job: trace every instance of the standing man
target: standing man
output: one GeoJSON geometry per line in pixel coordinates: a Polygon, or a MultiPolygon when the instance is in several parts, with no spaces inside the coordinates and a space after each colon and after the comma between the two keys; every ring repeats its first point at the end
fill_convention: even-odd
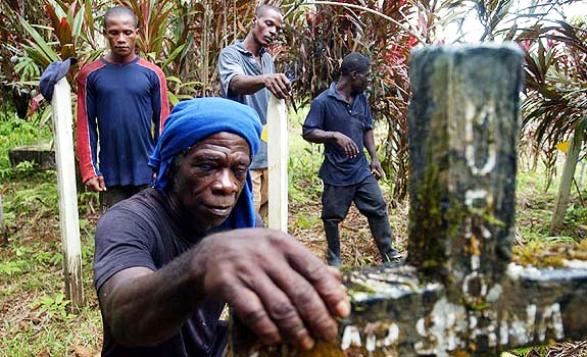
{"type": "MultiPolygon", "coordinates": [[[[281,10],[275,6],[267,5],[262,5],[256,8],[255,15],[251,29],[243,41],[238,40],[233,44],[223,49],[220,54],[218,67],[220,82],[221,93],[223,97],[245,104],[253,108],[258,114],[264,126],[267,122],[267,117],[268,96],[270,92],[279,99],[285,99],[291,90],[290,82],[283,73],[275,73],[272,56],[266,49],[277,37],[282,27],[283,21],[281,10]]],[[[260,150],[253,160],[251,167],[255,208],[257,212],[266,211],[268,184],[267,144],[262,141],[260,150]]]]}
{"type": "Polygon", "coordinates": [[[327,259],[329,265],[340,266],[339,224],[346,216],[353,200],[361,213],[367,217],[372,234],[376,242],[384,263],[398,259],[400,255],[392,246],[392,233],[388,217],[387,207],[378,184],[377,180],[385,175],[378,159],[374,142],[371,113],[367,99],[363,92],[369,83],[371,75],[371,64],[368,58],[358,53],[351,53],[344,58],[340,68],[341,74],[339,82],[333,82],[328,89],[315,98],[303,126],[303,138],[309,142],[325,144],[325,158],[320,170],[319,174],[324,183],[322,217],[328,246],[327,259]],[[369,164],[363,151],[365,145],[372,160],[369,164]]]}
{"type": "Polygon", "coordinates": [[[100,192],[100,205],[103,211],[118,202],[131,196],[147,186],[151,182],[152,172],[147,164],[165,120],[169,113],[169,107],[165,76],[159,67],[137,56],[135,52],[135,44],[138,33],[138,19],[132,11],[125,7],[113,7],[107,11],[104,17],[105,33],[111,51],[103,57],[83,67],[78,76],[77,150],[83,182],[89,190],[100,192]]]}

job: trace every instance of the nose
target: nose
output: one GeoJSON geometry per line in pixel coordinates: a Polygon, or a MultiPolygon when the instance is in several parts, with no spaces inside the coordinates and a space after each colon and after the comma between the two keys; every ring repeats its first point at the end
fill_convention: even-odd
{"type": "Polygon", "coordinates": [[[230,195],[235,194],[238,190],[238,186],[234,175],[230,169],[227,168],[220,171],[217,176],[215,181],[213,187],[214,192],[219,194],[226,195],[230,195]]]}
{"type": "Polygon", "coordinates": [[[126,36],[123,34],[121,34],[116,37],[116,41],[118,44],[122,44],[126,43],[126,36]]]}

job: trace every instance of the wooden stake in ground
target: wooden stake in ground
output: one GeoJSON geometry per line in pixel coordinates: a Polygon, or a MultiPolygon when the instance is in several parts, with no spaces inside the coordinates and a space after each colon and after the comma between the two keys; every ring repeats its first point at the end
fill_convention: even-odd
{"type": "Polygon", "coordinates": [[[339,340],[333,344],[318,343],[312,351],[304,352],[287,345],[263,346],[245,328],[233,328],[232,350],[236,356],[496,356],[500,352],[519,347],[545,344],[556,340],[571,339],[580,340],[587,337],[587,261],[561,261],[565,268],[540,269],[520,266],[511,262],[511,250],[514,236],[515,180],[517,166],[516,143],[518,126],[519,94],[521,89],[523,54],[516,45],[484,45],[479,47],[429,47],[412,52],[410,71],[412,94],[409,116],[409,144],[411,168],[410,187],[409,264],[366,268],[347,273],[343,278],[353,305],[350,317],[341,322],[339,340]]]}
{"type": "Polygon", "coordinates": [[[4,216],[3,203],[2,195],[0,195],[0,245],[8,244],[8,240],[7,235],[6,228],[4,220],[4,216]]]}
{"type": "Polygon", "coordinates": [[[267,114],[268,138],[268,227],[287,232],[288,216],[288,132],[287,110],[284,100],[279,100],[270,93],[267,114]]]}
{"type": "Polygon", "coordinates": [[[65,292],[67,297],[72,303],[73,307],[80,307],[83,303],[82,266],[76,184],[76,179],[72,128],[73,124],[70,86],[64,77],[55,84],[52,101],[54,133],[55,137],[55,149],[59,198],[60,228],[64,261],[65,292]]]}
{"type": "Polygon", "coordinates": [[[549,232],[553,235],[556,234],[561,227],[567,210],[571,188],[580,151],[581,151],[583,133],[585,129],[584,125],[578,125],[569,142],[569,146],[566,159],[564,164],[558,192],[555,202],[555,206],[549,232]]]}

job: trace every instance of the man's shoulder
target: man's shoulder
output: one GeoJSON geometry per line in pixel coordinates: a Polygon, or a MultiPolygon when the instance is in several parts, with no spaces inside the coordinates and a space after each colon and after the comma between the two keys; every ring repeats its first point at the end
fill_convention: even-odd
{"type": "Polygon", "coordinates": [[[313,101],[318,104],[323,104],[331,100],[333,98],[330,98],[329,93],[329,89],[326,89],[323,91],[315,97],[313,101]]]}
{"type": "Polygon", "coordinates": [[[101,68],[105,67],[107,65],[101,59],[97,59],[92,62],[85,64],[80,70],[77,76],[78,80],[85,78],[86,78],[92,73],[101,68]]]}
{"type": "Polygon", "coordinates": [[[237,42],[234,43],[229,45],[223,48],[220,52],[221,55],[224,54],[240,55],[243,51],[242,45],[241,45],[237,42]]]}
{"type": "Polygon", "coordinates": [[[138,60],[136,63],[137,65],[152,71],[156,73],[160,78],[164,78],[164,73],[161,68],[154,63],[151,62],[141,57],[140,56],[138,60]]]}
{"type": "Polygon", "coordinates": [[[146,219],[150,221],[155,216],[160,216],[165,212],[163,194],[152,188],[148,188],[131,197],[118,203],[110,208],[104,215],[103,218],[107,218],[109,216],[127,216],[131,219],[146,219]]]}

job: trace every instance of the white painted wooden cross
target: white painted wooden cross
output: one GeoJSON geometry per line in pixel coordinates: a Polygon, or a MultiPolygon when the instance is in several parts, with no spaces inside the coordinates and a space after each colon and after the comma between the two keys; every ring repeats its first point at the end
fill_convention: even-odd
{"type": "Polygon", "coordinates": [[[267,113],[268,139],[268,227],[287,232],[288,218],[288,132],[287,109],[284,100],[278,99],[270,93],[267,113]]]}
{"type": "Polygon", "coordinates": [[[58,180],[60,228],[64,261],[64,271],[66,296],[72,303],[73,307],[80,307],[83,303],[82,262],[77,197],[75,165],[73,141],[73,124],[70,86],[66,78],[62,78],[55,84],[52,101],[52,107],[55,142],[55,150],[58,180]]]}
{"type": "Polygon", "coordinates": [[[313,351],[301,352],[289,345],[263,346],[245,328],[233,328],[232,351],[237,356],[493,356],[516,347],[537,345],[565,339],[581,340],[587,338],[587,261],[563,261],[564,267],[541,269],[520,266],[511,261],[514,237],[516,156],[523,54],[515,45],[484,45],[477,47],[431,47],[418,50],[412,54],[410,73],[412,88],[408,134],[411,166],[408,264],[366,268],[347,273],[344,279],[352,304],[351,316],[341,322],[339,340],[334,344],[318,343],[313,351]]]}

